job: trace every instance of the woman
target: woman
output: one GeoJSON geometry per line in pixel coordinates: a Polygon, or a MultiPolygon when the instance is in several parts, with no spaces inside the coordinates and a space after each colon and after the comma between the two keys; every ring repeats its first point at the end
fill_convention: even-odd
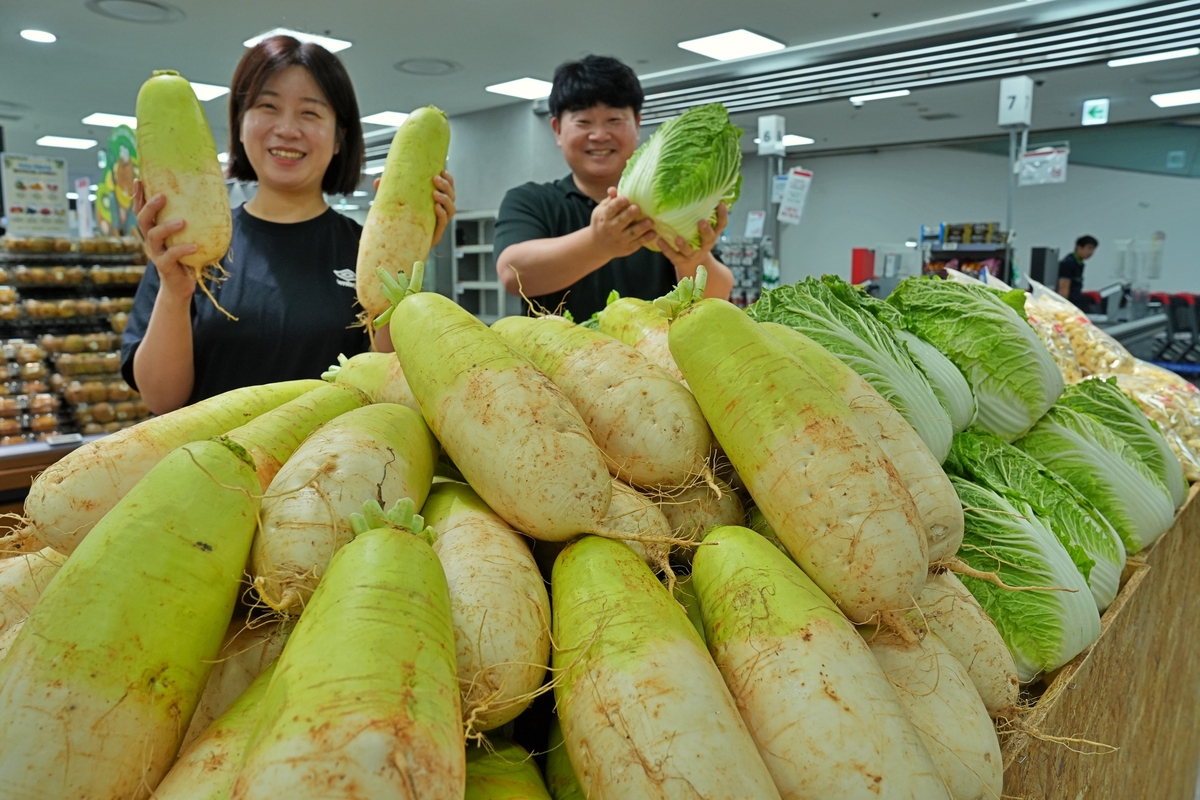
{"type": "MultiPolygon", "coordinates": [[[[234,388],[275,381],[318,377],[342,353],[352,355],[369,349],[368,335],[356,323],[355,266],[362,226],[330,209],[323,194],[350,194],[358,185],[365,158],[358,106],[350,79],[339,59],[318,45],[277,35],[248,50],[239,63],[231,86],[229,176],[259,183],[254,198],[232,211],[233,233],[230,249],[222,262],[229,276],[211,288],[220,305],[239,320],[231,321],[195,290],[193,271],[178,260],[195,250],[195,244],[164,245],[167,237],[186,229],[186,220],[158,220],[166,199],[160,194],[146,200],[140,181],[135,190],[135,207],[154,269],[148,269],[139,287],[122,344],[122,373],[154,413],[164,413],[234,388]]],[[[432,181],[437,223],[431,245],[438,243],[454,210],[454,182],[445,171],[432,181]]],[[[378,349],[391,351],[390,338],[385,328],[375,334],[378,349]]]]}

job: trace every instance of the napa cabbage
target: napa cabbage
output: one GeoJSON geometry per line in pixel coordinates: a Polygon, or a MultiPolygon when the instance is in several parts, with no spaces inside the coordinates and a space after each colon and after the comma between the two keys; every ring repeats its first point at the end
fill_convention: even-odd
{"type": "Polygon", "coordinates": [[[1006,497],[1013,504],[1027,503],[1058,538],[1087,582],[1099,611],[1103,612],[1116,596],[1125,562],[1125,549],[1118,533],[1090,501],[1068,483],[1022,451],[989,434],[966,431],[955,436],[951,453],[946,462],[946,470],[1006,497]]]}
{"type": "Polygon", "coordinates": [[[758,322],[776,322],[803,333],[831,352],[852,368],[893,405],[919,436],[940,464],[949,452],[953,431],[950,419],[926,378],[896,337],[894,327],[859,306],[852,306],[840,300],[829,284],[813,277],[801,282],[767,291],[746,312],[758,322]]]}
{"type": "Polygon", "coordinates": [[[1163,483],[1143,462],[1133,449],[1103,424],[1070,408],[1056,405],[1015,445],[1063,478],[1090,500],[1119,533],[1128,554],[1135,554],[1166,532],[1173,522],[1174,509],[1170,494],[1163,483]]]}
{"type": "Polygon", "coordinates": [[[618,192],[640,207],[644,214],[654,220],[657,235],[673,245],[678,235],[695,247],[700,245],[699,223],[704,219],[715,225],[717,205],[723,201],[730,208],[739,196],[741,184],[741,159],[740,138],[743,131],[731,122],[727,111],[721,103],[694,107],[661,125],[649,139],[636,150],[627,163],[618,185],[618,192]]]}
{"type": "Polygon", "coordinates": [[[901,282],[887,300],[902,314],[904,328],[945,354],[960,370],[972,388],[978,407],[975,426],[1008,442],[1018,439],[1055,403],[1063,390],[1063,379],[1053,359],[1031,326],[1000,293],[987,287],[931,278],[908,278],[901,282]]]}
{"type": "Polygon", "coordinates": [[[1014,659],[1020,681],[1029,682],[1042,673],[1057,669],[1096,641],[1100,633],[1100,616],[1087,584],[1061,542],[1026,503],[1015,503],[998,493],[956,476],[950,477],[965,511],[965,538],[958,557],[979,572],[995,573],[1006,586],[1025,589],[1014,591],[982,579],[961,575],[962,581],[996,625],[1014,659]]]}

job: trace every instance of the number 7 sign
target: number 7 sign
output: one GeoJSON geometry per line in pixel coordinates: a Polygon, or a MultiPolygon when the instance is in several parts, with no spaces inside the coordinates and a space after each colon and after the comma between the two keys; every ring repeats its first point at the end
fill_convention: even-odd
{"type": "Polygon", "coordinates": [[[1000,90],[998,124],[1002,127],[1029,127],[1031,123],[1033,80],[1027,76],[1004,78],[1000,83],[1000,90]]]}

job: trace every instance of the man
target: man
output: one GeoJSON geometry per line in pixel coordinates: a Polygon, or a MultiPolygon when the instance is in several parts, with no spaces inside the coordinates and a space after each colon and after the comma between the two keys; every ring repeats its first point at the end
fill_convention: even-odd
{"type": "Polygon", "coordinates": [[[710,251],[729,220],[724,205],[720,205],[715,229],[706,221],[700,222],[701,246],[695,250],[681,237],[670,243],[660,238],[640,208],[617,194],[616,187],[627,161],[638,146],[643,92],[634,71],[615,58],[590,55],[580,61],[566,63],[557,68],[550,97],[551,127],[572,173],[561,180],[545,184],[528,183],[509,191],[501,204],[496,226],[497,275],[508,293],[529,298],[532,303],[552,311],[565,307],[579,323],[603,308],[611,289],[623,296],[653,299],[669,292],[681,277],[693,277],[699,264],[708,270],[707,296],[728,297],[733,284],[732,274],[710,251]],[[644,248],[653,242],[662,253],[644,248]]]}
{"type": "Polygon", "coordinates": [[[1074,251],[1059,262],[1057,292],[1077,306],[1081,306],[1082,296],[1083,274],[1086,260],[1092,257],[1098,245],[1098,240],[1090,235],[1084,235],[1076,240],[1074,251]]]}

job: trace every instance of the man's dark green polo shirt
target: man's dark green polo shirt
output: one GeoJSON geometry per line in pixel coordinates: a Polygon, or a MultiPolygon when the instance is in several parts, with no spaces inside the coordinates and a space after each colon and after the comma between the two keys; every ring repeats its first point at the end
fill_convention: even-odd
{"type": "MultiPolygon", "coordinates": [[[[597,203],[576,188],[571,174],[560,180],[546,184],[527,183],[508,191],[500,207],[496,224],[495,251],[497,257],[507,247],[524,241],[565,236],[588,226],[597,203]]],[[[530,299],[552,312],[561,305],[571,312],[577,322],[582,322],[603,308],[610,291],[615,289],[620,295],[652,300],[670,292],[676,282],[674,265],[661,253],[642,248],[632,255],[612,260],[565,290],[530,299]]]]}

